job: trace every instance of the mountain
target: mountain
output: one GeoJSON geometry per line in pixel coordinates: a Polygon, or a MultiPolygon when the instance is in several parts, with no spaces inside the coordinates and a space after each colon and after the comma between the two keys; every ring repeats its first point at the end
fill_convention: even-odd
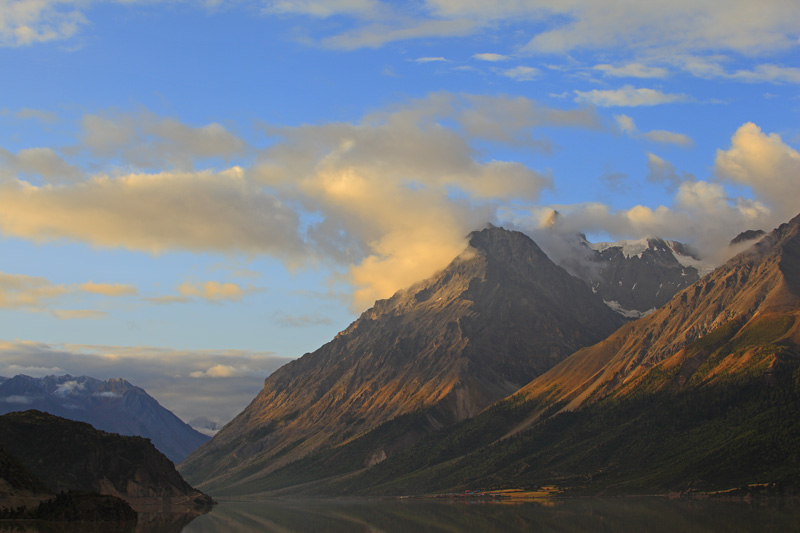
{"type": "Polygon", "coordinates": [[[378,463],[434,430],[478,414],[492,403],[509,395],[578,349],[604,338],[624,322],[584,283],[553,263],[528,236],[493,226],[469,235],[469,247],[441,272],[378,303],[325,346],[282,367],[267,378],[263,389],[249,406],[211,440],[191,454],[178,468],[190,481],[216,494],[257,492],[263,484],[263,478],[276,469],[319,449],[340,446],[390,421],[398,421],[375,448],[362,450],[356,460],[358,467],[378,463]]]}
{"type": "Polygon", "coordinates": [[[172,462],[157,450],[148,440],[141,437],[123,436],[98,430],[86,423],[69,420],[35,410],[15,412],[0,416],[0,446],[28,472],[54,492],[74,490],[99,493],[119,497],[135,506],[149,502],[161,505],[172,503],[187,504],[191,507],[207,508],[212,502],[209,497],[189,486],[176,470],[172,462]]]}
{"type": "Polygon", "coordinates": [[[569,243],[574,249],[562,258],[561,265],[574,275],[586,281],[596,293],[600,295],[609,307],[628,318],[638,318],[652,312],[666,303],[680,290],[692,284],[712,269],[688,246],[680,242],[651,237],[637,240],[626,240],[614,242],[590,243],[581,234],[575,242],[569,243]]]}
{"type": "Polygon", "coordinates": [[[34,378],[22,374],[0,380],[0,414],[29,409],[36,409],[73,420],[86,422],[99,429],[124,435],[136,435],[151,439],[154,445],[176,464],[183,460],[190,452],[210,438],[193,429],[168,410],[163,407],[143,390],[122,379],[100,380],[85,376],[73,377],[69,375],[34,378]]]}
{"type": "Polygon", "coordinates": [[[762,230],[746,230],[735,237],[730,241],[730,245],[734,245],[746,242],[749,242],[757,240],[764,236],[766,232],[762,230]]]}
{"type": "Polygon", "coordinates": [[[303,470],[313,462],[292,464],[274,474],[286,480],[284,492],[340,494],[400,494],[514,486],[533,487],[552,484],[574,491],[624,493],[695,492],[730,495],[767,492],[800,493],[800,267],[800,215],[762,238],[758,243],[674,296],[666,305],[644,318],[628,323],[597,344],[583,348],[507,398],[472,419],[432,435],[378,465],[351,476],[312,478],[303,470]],[[291,482],[304,476],[313,481],[302,486],[291,482]]]}

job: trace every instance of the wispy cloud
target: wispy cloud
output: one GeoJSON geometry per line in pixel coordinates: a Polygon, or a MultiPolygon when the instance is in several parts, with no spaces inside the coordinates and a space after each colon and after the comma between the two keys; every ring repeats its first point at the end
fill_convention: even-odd
{"type": "Polygon", "coordinates": [[[59,320],[74,320],[99,319],[107,317],[108,313],[103,311],[84,309],[53,309],[48,311],[59,320]]]}
{"type": "Polygon", "coordinates": [[[70,291],[68,286],[52,283],[45,278],[20,274],[0,273],[0,308],[40,310],[44,308],[54,300],[70,291]]]}
{"type": "Polygon", "coordinates": [[[417,63],[443,62],[449,61],[445,58],[440,56],[438,57],[421,57],[414,60],[413,61],[417,63]]]}
{"type": "Polygon", "coordinates": [[[473,58],[481,61],[494,62],[499,62],[504,61],[512,59],[508,56],[496,53],[477,53],[472,56],[473,58]]]}
{"type": "Polygon", "coordinates": [[[682,94],[668,94],[655,89],[645,88],[636,88],[631,85],[626,85],[618,89],[610,90],[575,91],[575,102],[584,102],[603,107],[627,107],[650,106],[687,101],[689,96],[682,94]]]}
{"type": "Polygon", "coordinates": [[[205,281],[207,282],[197,283],[185,282],[178,286],[178,293],[185,297],[197,297],[208,301],[215,302],[227,300],[240,300],[247,292],[251,292],[237,284],[229,282],[205,281]]]}
{"type": "Polygon", "coordinates": [[[653,130],[645,132],[640,132],[637,127],[633,119],[627,115],[622,114],[613,116],[616,122],[620,131],[632,137],[641,137],[654,142],[669,144],[675,144],[681,146],[690,146],[694,143],[691,138],[684,134],[662,130],[653,130]]]}
{"type": "Polygon", "coordinates": [[[512,68],[503,70],[501,73],[505,76],[518,81],[530,81],[539,76],[540,72],[538,69],[526,66],[519,66],[512,68]]]}
{"type": "Polygon", "coordinates": [[[136,295],[138,292],[137,288],[131,285],[121,284],[95,283],[90,281],[79,285],[79,289],[86,292],[112,297],[136,295]]]}
{"type": "Polygon", "coordinates": [[[596,65],[592,68],[601,72],[606,76],[617,77],[644,78],[665,78],[668,74],[667,68],[650,66],[640,63],[629,63],[617,66],[609,64],[600,64],[596,65]]]}

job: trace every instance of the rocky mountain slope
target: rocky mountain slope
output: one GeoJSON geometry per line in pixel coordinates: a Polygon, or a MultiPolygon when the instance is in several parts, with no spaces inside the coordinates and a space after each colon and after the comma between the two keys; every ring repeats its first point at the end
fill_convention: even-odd
{"type": "Polygon", "coordinates": [[[553,263],[535,243],[521,233],[491,227],[470,235],[468,248],[446,268],[431,278],[376,304],[336,338],[318,350],[282,367],[266,379],[264,389],[242,413],[179,466],[190,481],[217,494],[255,490],[265,474],[323,447],[340,446],[389,421],[420,414],[413,429],[358,457],[364,465],[377,463],[434,430],[479,413],[490,404],[510,394],[581,347],[602,339],[624,322],[587,285],[553,263]]]}
{"type": "Polygon", "coordinates": [[[83,422],[76,422],[34,410],[23,412],[15,412],[0,416],[0,446],[29,473],[54,492],[73,490],[92,492],[116,496],[134,505],[149,502],[161,504],[185,504],[191,507],[209,507],[211,498],[189,486],[176,470],[173,464],[145,438],[125,436],[100,431],[83,422]]]}
{"type": "Polygon", "coordinates": [[[680,242],[655,238],[598,243],[590,243],[581,235],[573,242],[568,243],[574,248],[571,254],[563,255],[561,264],[574,275],[586,281],[603,299],[610,307],[625,317],[638,318],[652,312],[666,303],[680,290],[690,285],[709,272],[712,268],[700,258],[697,252],[680,242]]]}
{"type": "Polygon", "coordinates": [[[293,479],[305,479],[289,491],[332,494],[401,493],[552,484],[580,491],[634,492],[735,490],[792,492],[800,490],[800,327],[800,215],[761,239],[757,244],[682,291],[654,314],[627,324],[598,344],[580,350],[505,400],[498,403],[475,418],[424,439],[411,448],[355,476],[341,476],[309,483],[300,464],[275,473],[291,488],[293,479]]]}
{"type": "Polygon", "coordinates": [[[69,375],[34,378],[22,374],[0,380],[0,415],[16,411],[35,409],[72,420],[86,422],[98,429],[123,435],[140,436],[150,439],[157,448],[176,464],[209,438],[186,424],[171,412],[163,407],[143,390],[122,379],[100,380],[85,376],[73,377],[69,375]]]}

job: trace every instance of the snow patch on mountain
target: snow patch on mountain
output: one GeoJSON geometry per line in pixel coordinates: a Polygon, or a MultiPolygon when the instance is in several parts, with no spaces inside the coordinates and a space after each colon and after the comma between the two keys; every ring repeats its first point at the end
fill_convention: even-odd
{"type": "Polygon", "coordinates": [[[599,252],[612,248],[620,248],[623,255],[627,258],[636,257],[640,258],[645,251],[650,248],[648,237],[636,240],[624,240],[613,242],[608,242],[592,243],[585,241],[589,247],[599,252]]]}
{"type": "Polygon", "coordinates": [[[652,308],[645,311],[631,310],[623,308],[618,302],[613,300],[609,301],[603,300],[606,305],[613,310],[623,316],[629,318],[636,319],[641,318],[650,314],[654,312],[657,308],[652,308]]]}

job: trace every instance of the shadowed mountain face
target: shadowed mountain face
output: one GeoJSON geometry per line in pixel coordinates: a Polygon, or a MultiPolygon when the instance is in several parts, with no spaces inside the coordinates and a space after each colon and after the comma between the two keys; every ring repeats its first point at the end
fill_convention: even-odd
{"type": "Polygon", "coordinates": [[[634,241],[623,241],[608,243],[590,243],[580,236],[577,243],[573,243],[574,253],[563,258],[561,264],[570,272],[589,283],[593,291],[600,295],[606,304],[622,315],[631,318],[638,318],[652,312],[666,303],[680,290],[690,285],[711,270],[692,249],[682,243],[658,238],[647,238],[634,241]]]}
{"type": "Polygon", "coordinates": [[[208,440],[208,436],[199,433],[162,406],[142,389],[122,379],[114,379],[103,381],[88,377],[50,376],[39,378],[20,375],[11,378],[0,380],[0,415],[16,411],[35,409],[76,421],[86,422],[101,430],[126,435],[148,437],[157,448],[176,464],[181,461],[193,450],[208,440]]]}
{"type": "Polygon", "coordinates": [[[469,247],[445,269],[429,279],[376,304],[336,338],[318,350],[284,366],[268,378],[260,395],[210,442],[200,447],[179,467],[188,480],[210,490],[237,491],[236,484],[255,480],[281,466],[322,447],[340,444],[404,414],[425,411],[425,427],[416,434],[408,433],[390,446],[371,451],[362,458],[364,465],[377,463],[432,430],[475,415],[490,404],[510,394],[581,347],[600,340],[619,327],[623,320],[582,282],[551,262],[535,243],[522,234],[492,227],[470,235],[469,247]]]}
{"type": "Polygon", "coordinates": [[[146,439],[139,437],[122,436],[97,430],[86,423],[72,421],[35,410],[0,415],[0,445],[29,472],[53,491],[79,490],[116,496],[131,502],[154,499],[157,503],[187,503],[207,507],[211,502],[210,498],[189,486],[175,469],[173,464],[146,439]]]}

